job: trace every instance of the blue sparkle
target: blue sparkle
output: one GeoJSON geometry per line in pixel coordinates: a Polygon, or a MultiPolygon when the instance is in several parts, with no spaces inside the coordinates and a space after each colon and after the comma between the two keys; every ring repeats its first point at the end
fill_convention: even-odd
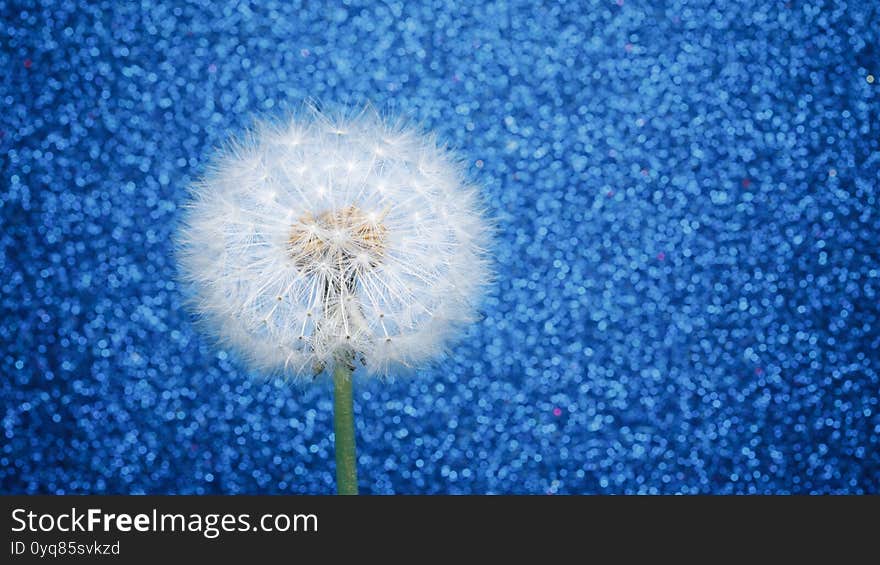
{"type": "Polygon", "coordinates": [[[404,115],[439,134],[465,156],[498,224],[497,281],[480,320],[447,360],[412,379],[358,383],[356,403],[362,491],[381,493],[879,493],[880,484],[880,272],[878,192],[880,181],[880,56],[876,7],[869,2],[648,2],[644,1],[435,3],[346,1],[334,8],[297,2],[20,2],[0,0],[0,381],[1,412],[0,489],[4,493],[324,493],[333,491],[332,403],[327,383],[302,388],[253,375],[194,328],[176,280],[171,241],[188,183],[202,174],[214,148],[257,116],[283,114],[310,98],[333,104],[372,103],[387,113],[404,115]]]}

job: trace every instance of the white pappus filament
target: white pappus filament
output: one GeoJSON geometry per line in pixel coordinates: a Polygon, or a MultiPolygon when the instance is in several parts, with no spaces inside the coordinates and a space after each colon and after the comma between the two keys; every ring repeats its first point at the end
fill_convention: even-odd
{"type": "Polygon", "coordinates": [[[195,184],[179,235],[178,256],[183,277],[195,291],[195,309],[210,330],[259,369],[308,376],[339,359],[341,351],[362,361],[371,374],[386,374],[399,368],[417,366],[439,354],[462,325],[474,319],[477,301],[490,276],[487,254],[490,232],[476,188],[468,184],[452,155],[433,140],[401,125],[384,122],[374,111],[366,110],[355,116],[332,118],[316,111],[280,124],[261,124],[242,142],[235,142],[222,152],[205,178],[195,184]]]}

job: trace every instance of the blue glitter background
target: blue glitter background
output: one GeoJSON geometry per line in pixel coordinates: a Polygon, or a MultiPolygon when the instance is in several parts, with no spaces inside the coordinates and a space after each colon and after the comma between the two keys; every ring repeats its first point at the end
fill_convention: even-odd
{"type": "Polygon", "coordinates": [[[484,320],[471,328],[451,359],[412,378],[357,383],[356,406],[362,492],[378,493],[877,493],[880,489],[880,250],[878,111],[880,17],[876,2],[658,2],[623,0],[535,4],[532,0],[477,3],[345,2],[14,2],[0,1],[0,315],[2,430],[0,484],[3,493],[329,493],[334,487],[331,390],[326,382],[303,388],[256,376],[194,329],[176,281],[171,241],[188,183],[200,175],[214,148],[260,115],[278,115],[311,97],[332,104],[371,103],[419,122],[461,150],[498,221],[498,281],[486,303],[484,320]]]}

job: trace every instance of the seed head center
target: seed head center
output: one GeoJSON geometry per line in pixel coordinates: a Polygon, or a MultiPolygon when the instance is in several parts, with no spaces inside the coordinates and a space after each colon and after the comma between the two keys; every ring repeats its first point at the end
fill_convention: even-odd
{"type": "Polygon", "coordinates": [[[290,256],[298,267],[308,273],[328,268],[353,274],[359,270],[374,268],[381,263],[386,249],[387,229],[383,222],[385,214],[367,214],[356,206],[350,205],[343,208],[325,211],[317,214],[308,213],[299,218],[291,228],[289,243],[290,256]]]}

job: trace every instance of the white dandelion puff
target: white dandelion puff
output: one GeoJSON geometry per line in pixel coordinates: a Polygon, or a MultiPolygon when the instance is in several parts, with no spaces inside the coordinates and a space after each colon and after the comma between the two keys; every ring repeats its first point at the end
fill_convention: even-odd
{"type": "Polygon", "coordinates": [[[339,360],[341,353],[362,361],[371,374],[386,374],[401,368],[419,366],[441,353],[462,326],[475,318],[477,301],[490,276],[486,250],[491,235],[476,188],[466,181],[461,165],[436,141],[402,125],[386,123],[373,111],[336,119],[315,111],[281,125],[261,124],[243,140],[223,151],[206,177],[194,185],[179,237],[179,259],[182,275],[195,291],[195,309],[209,329],[261,370],[308,376],[339,360]]]}

